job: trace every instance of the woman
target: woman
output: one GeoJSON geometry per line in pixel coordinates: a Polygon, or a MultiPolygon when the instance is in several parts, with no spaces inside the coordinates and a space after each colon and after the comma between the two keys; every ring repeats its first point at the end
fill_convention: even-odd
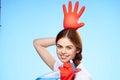
{"type": "Polygon", "coordinates": [[[34,44],[35,48],[39,54],[40,56],[47,65],[54,71],[55,71],[59,70],[59,66],[63,65],[62,64],[56,61],[54,57],[51,54],[46,48],[53,45],[56,45],[56,49],[57,55],[60,60],[62,63],[69,62],[71,60],[73,60],[73,64],[74,63],[76,68],[80,68],[81,69],[80,71],[75,73],[74,80],[91,80],[91,78],[88,72],[81,66],[82,54],[81,55],[82,49],[82,44],[81,39],[77,31],[71,28],[67,29],[63,29],[62,31],[60,31],[56,38],[43,38],[34,40],[34,44]]]}
{"type": "MultiPolygon", "coordinates": [[[[70,15],[69,18],[64,14],[68,14],[66,13],[66,9],[65,5],[63,5],[64,15],[64,29],[60,31],[56,37],[57,38],[42,38],[34,40],[34,46],[36,50],[45,63],[54,71],[60,71],[60,80],[91,80],[91,77],[87,71],[87,70],[83,69],[85,68],[81,66],[82,54],[81,55],[82,51],[82,42],[79,34],[76,29],[77,29],[85,24],[81,23],[83,24],[77,24],[77,28],[76,25],[71,24],[69,26],[69,23],[73,23],[71,21],[75,22],[75,24],[77,23],[76,22],[72,20],[67,20],[70,19],[70,15]],[[47,49],[47,47],[54,46],[52,45],[56,45],[56,51],[57,55],[61,62],[58,62],[47,49]],[[74,65],[72,65],[70,61],[72,61],[74,65]]],[[[70,9],[72,5],[71,4],[71,0],[69,3],[69,10],[71,11],[70,9]]],[[[78,8],[78,2],[76,2],[75,7],[76,8],[78,8]]],[[[83,11],[81,12],[80,10],[79,14],[80,13],[78,17],[80,17],[83,11]]],[[[78,9],[74,9],[75,13],[77,10],[78,9]]],[[[71,13],[70,11],[70,13],[69,16],[71,13]]],[[[69,14],[69,11],[68,12],[69,14]]],[[[72,17],[73,19],[73,16],[72,17]]]]}

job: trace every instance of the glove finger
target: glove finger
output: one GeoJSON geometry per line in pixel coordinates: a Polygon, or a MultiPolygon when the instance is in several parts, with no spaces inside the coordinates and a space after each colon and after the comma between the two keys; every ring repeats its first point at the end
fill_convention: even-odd
{"type": "Polygon", "coordinates": [[[79,4],[78,0],[75,4],[74,11],[76,14],[78,9],[79,4]]]}
{"type": "Polygon", "coordinates": [[[72,64],[67,62],[68,63],[64,63],[63,67],[67,68],[72,67],[72,64]]]}
{"type": "Polygon", "coordinates": [[[65,16],[67,13],[66,7],[63,3],[63,12],[65,16]]]}
{"type": "Polygon", "coordinates": [[[78,14],[78,17],[80,17],[84,11],[85,10],[85,6],[83,6],[80,10],[78,14]]]}
{"type": "Polygon", "coordinates": [[[59,69],[61,72],[66,70],[64,69],[66,68],[61,67],[59,67],[59,69]]]}
{"type": "Polygon", "coordinates": [[[72,3],[73,2],[69,1],[68,8],[68,12],[72,12],[72,3]]]}
{"type": "Polygon", "coordinates": [[[63,68],[69,71],[75,72],[74,71],[74,69],[71,63],[64,63],[63,68]]]}
{"type": "Polygon", "coordinates": [[[78,23],[78,28],[79,28],[85,25],[82,21],[81,23],[78,23]]]}

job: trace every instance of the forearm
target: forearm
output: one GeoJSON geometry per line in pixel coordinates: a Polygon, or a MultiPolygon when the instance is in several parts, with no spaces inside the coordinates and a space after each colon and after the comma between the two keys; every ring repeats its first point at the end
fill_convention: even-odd
{"type": "Polygon", "coordinates": [[[55,45],[55,40],[57,39],[53,38],[42,38],[34,40],[34,46],[39,46],[46,47],[50,46],[55,45]]]}
{"type": "Polygon", "coordinates": [[[34,46],[40,56],[47,65],[53,70],[55,61],[56,61],[52,55],[46,48],[50,46],[55,45],[55,40],[57,39],[53,38],[42,38],[34,40],[34,46]]]}

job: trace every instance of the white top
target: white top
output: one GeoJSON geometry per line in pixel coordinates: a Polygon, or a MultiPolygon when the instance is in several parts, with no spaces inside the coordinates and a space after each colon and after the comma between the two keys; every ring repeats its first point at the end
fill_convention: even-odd
{"type": "MultiPolygon", "coordinates": [[[[75,74],[75,79],[73,80],[92,80],[91,76],[90,75],[86,69],[80,64],[76,67],[81,69],[82,70],[76,73],[75,74]]],[[[62,65],[62,63],[57,61],[56,61],[54,65],[54,71],[59,71],[58,67],[62,65]]]]}

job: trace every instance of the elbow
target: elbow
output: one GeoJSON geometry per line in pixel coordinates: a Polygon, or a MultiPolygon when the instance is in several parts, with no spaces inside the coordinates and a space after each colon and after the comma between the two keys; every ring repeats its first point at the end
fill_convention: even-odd
{"type": "Polygon", "coordinates": [[[33,45],[35,48],[38,44],[38,40],[36,39],[34,40],[33,41],[33,45]]]}
{"type": "Polygon", "coordinates": [[[41,42],[44,42],[40,39],[35,39],[33,42],[33,46],[36,48],[42,46],[40,47],[44,47],[43,43],[41,42]]]}

